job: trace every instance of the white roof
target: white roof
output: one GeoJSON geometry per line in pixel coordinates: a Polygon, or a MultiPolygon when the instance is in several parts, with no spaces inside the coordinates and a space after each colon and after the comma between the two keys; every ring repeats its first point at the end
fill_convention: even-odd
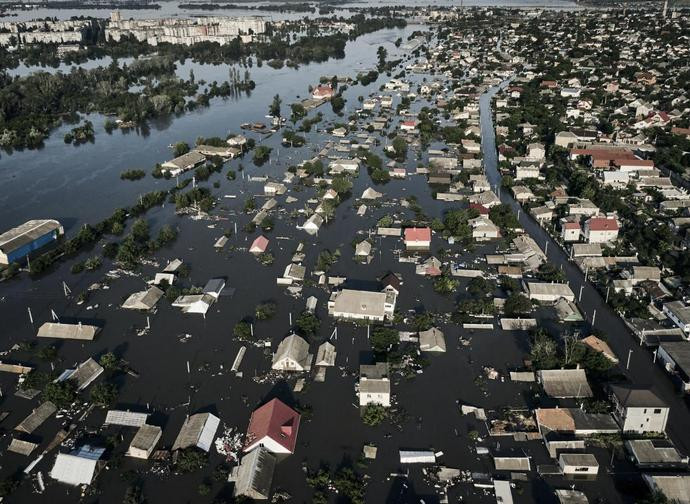
{"type": "Polygon", "coordinates": [[[118,425],[134,427],[140,427],[145,424],[148,416],[148,413],[143,413],[117,410],[109,410],[105,420],[105,424],[118,425]]]}
{"type": "Polygon", "coordinates": [[[91,459],[69,454],[60,453],[57,456],[55,464],[51,471],[50,476],[60,482],[76,486],[84,484],[90,484],[94,476],[98,460],[91,459]]]}

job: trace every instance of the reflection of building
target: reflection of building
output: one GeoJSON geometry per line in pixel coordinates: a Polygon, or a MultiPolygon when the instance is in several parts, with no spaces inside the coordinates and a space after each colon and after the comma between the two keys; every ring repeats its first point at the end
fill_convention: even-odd
{"type": "Polygon", "coordinates": [[[243,42],[250,42],[255,34],[264,33],[266,22],[260,17],[247,17],[239,18],[220,16],[215,16],[192,18],[131,19],[123,20],[118,12],[113,12],[106,33],[106,40],[119,41],[123,38],[132,37],[141,42],[145,42],[151,45],[157,45],[163,43],[191,45],[202,42],[213,42],[223,45],[229,44],[239,36],[243,42]]]}

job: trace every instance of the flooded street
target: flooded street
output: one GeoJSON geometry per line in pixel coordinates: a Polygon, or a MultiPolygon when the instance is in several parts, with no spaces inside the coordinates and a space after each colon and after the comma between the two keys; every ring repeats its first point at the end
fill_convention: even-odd
{"type": "MultiPolygon", "coordinates": [[[[147,423],[163,428],[158,449],[170,450],[187,416],[208,411],[221,419],[219,432],[245,433],[253,410],[276,397],[302,414],[295,453],[277,463],[271,493],[285,492],[295,504],[317,500],[306,476],[320,469],[354,468],[362,479],[366,503],[496,503],[493,481],[511,476],[497,468],[492,455],[504,450],[522,451],[532,464],[511,495],[516,504],[559,502],[553,488],[568,488],[573,482],[561,473],[537,473],[537,467],[555,464],[531,420],[535,408],[582,407],[572,396],[549,397],[539,383],[509,378],[511,371],[531,369],[532,336],[525,330],[502,330],[502,317],[534,317],[536,326],[555,332],[602,330],[621,362],[619,378],[647,386],[671,406],[669,432],[679,449],[690,452],[690,443],[682,430],[690,421],[688,407],[646,349],[637,346],[627,328],[553,238],[501,187],[492,98],[512,80],[487,88],[511,72],[483,68],[472,78],[466,68],[453,77],[431,68],[413,70],[418,58],[398,42],[430,26],[410,24],[404,29],[381,30],[348,42],[343,59],[276,70],[267,65],[246,67],[177,62],[178,77],[223,82],[233,70],[248,71],[257,88],[233,99],[212,99],[209,107],[150,123],[145,130],[104,132],[105,117],[92,113],[96,142],[75,147],[62,141],[69,124],[54,131],[42,149],[0,155],[0,228],[9,228],[29,219],[54,218],[63,224],[68,237],[135,202],[145,192],[170,190],[178,181],[152,178],[152,167],[173,157],[170,144],[240,133],[273,150],[266,164],[252,162],[252,151],[225,163],[222,170],[192,184],[209,190],[218,204],[209,212],[176,209],[174,198],[142,214],[154,238],[165,225],[177,230],[177,240],[141,254],[134,270],[125,271],[107,257],[96,271],[74,271],[74,264],[102,254],[104,244],[118,242],[133,229],[131,218],[123,235],[106,234],[91,248],[61,259],[44,275],[21,274],[0,284],[1,354],[14,362],[31,362],[40,371],[54,374],[112,351],[131,372],[104,372],[117,388],[116,409],[151,413],[147,423]],[[442,219],[449,210],[466,210],[477,193],[462,162],[448,172],[447,193],[432,181],[438,159],[477,162],[467,170],[477,178],[483,169],[495,194],[517,214],[521,227],[565,273],[585,320],[565,323],[546,302],[515,313],[503,309],[516,287],[503,287],[488,256],[509,253],[513,230],[461,241],[442,219]],[[388,418],[375,428],[364,424],[356,391],[361,364],[375,364],[369,324],[338,321],[328,313],[328,302],[340,276],[346,287],[381,292],[381,279],[392,271],[402,280],[393,319],[385,323],[397,331],[414,331],[415,316],[428,313],[445,336],[445,352],[415,352],[423,366],[401,365],[391,375],[392,404],[388,418]],[[377,67],[379,46],[400,64],[367,85],[339,82],[346,108],[338,115],[327,100],[306,116],[324,115],[306,134],[304,147],[285,147],[282,134],[295,123],[265,135],[239,128],[242,123],[268,122],[269,105],[277,93],[282,100],[282,116],[290,117],[290,105],[305,99],[323,76],[355,77],[359,71],[377,67]],[[377,184],[364,166],[358,166],[351,190],[342,193],[334,214],[311,236],[302,227],[315,205],[324,202],[329,181],[292,177],[301,162],[317,157],[325,162],[366,155],[350,146],[363,140],[387,169],[405,168],[404,177],[377,184]],[[190,271],[176,278],[177,286],[194,293],[211,279],[223,279],[226,287],[204,316],[184,313],[164,297],[150,313],[120,307],[132,293],[142,291],[167,264],[178,257],[190,271]],[[336,348],[335,366],[327,368],[324,382],[315,381],[313,373],[272,373],[270,361],[280,342],[294,330],[312,295],[320,325],[308,341],[311,352],[327,340],[336,348]],[[37,328],[50,320],[97,325],[102,330],[93,341],[37,339],[37,328]],[[399,450],[433,451],[438,465],[460,470],[444,501],[440,483],[430,475],[431,466],[402,464],[399,450]],[[382,236],[378,228],[408,229],[419,225],[434,228],[430,250],[415,255],[399,236],[382,236]],[[278,194],[266,229],[250,225],[259,208],[271,198],[264,183],[283,182],[287,192],[278,194]],[[305,280],[292,292],[281,282],[294,262],[306,267],[305,280]],[[248,249],[258,235],[265,235],[273,261],[263,265],[248,249]],[[434,279],[416,269],[430,255],[444,259],[434,279]],[[473,296],[467,286],[476,272],[491,282],[487,293],[473,296]],[[355,259],[355,245],[367,238],[373,247],[369,263],[355,259]],[[247,321],[257,342],[240,341],[232,329],[247,321]],[[338,253],[329,271],[320,272],[320,252],[338,253]],[[275,316],[259,321],[256,306],[274,302],[275,316]],[[447,296],[437,292],[436,278],[458,280],[447,296]],[[143,169],[147,177],[136,181],[120,180],[121,171],[143,169]],[[459,301],[490,302],[490,309],[461,310],[459,301]],[[462,413],[462,406],[484,408],[488,420],[462,413]],[[395,138],[405,140],[406,158],[395,161],[395,138]],[[413,96],[385,85],[404,78],[413,96]],[[427,146],[422,142],[424,120],[436,134],[427,146]],[[523,425],[503,423],[509,412],[526,418],[523,425]],[[375,460],[362,457],[364,445],[377,447],[375,460]],[[42,358],[39,350],[53,345],[57,358],[42,358]],[[383,194],[376,200],[362,197],[370,187],[383,194]],[[246,346],[238,374],[230,368],[246,346]],[[460,141],[445,129],[456,120],[460,141]],[[438,83],[439,96],[421,89],[438,83]],[[378,116],[387,119],[378,131],[372,126],[378,116]],[[375,102],[372,113],[363,111],[368,98],[375,102]],[[390,95],[392,105],[384,110],[381,97],[390,95]],[[485,324],[456,324],[462,317],[485,324]],[[403,128],[411,121],[416,132],[408,135],[403,128]],[[455,97],[439,101],[441,91],[455,97]],[[462,109],[466,119],[452,117],[462,109]],[[333,130],[349,128],[342,137],[333,130]],[[225,235],[227,244],[213,246],[225,235]],[[428,115],[430,107],[444,111],[428,115]]],[[[131,483],[140,484],[148,504],[236,502],[223,470],[229,461],[212,447],[205,467],[188,474],[171,474],[169,464],[124,456],[136,430],[104,425],[106,410],[88,411],[88,391],[78,396],[84,403],[52,416],[29,435],[41,448],[28,457],[6,451],[0,464],[0,481],[36,462],[10,502],[120,504],[131,483]],[[48,477],[58,452],[71,442],[106,447],[106,466],[84,493],[48,477]],[[36,459],[58,431],[72,424],[75,430],[66,444],[36,459]],[[46,483],[46,492],[40,492],[39,473],[46,483]]],[[[601,443],[586,447],[599,462],[597,479],[576,481],[591,502],[638,503],[641,477],[624,453],[601,443]]],[[[0,372],[5,443],[13,429],[38,403],[15,395],[17,376],[0,372]]],[[[432,29],[424,44],[443,48],[441,30],[432,29]]],[[[487,37],[482,55],[492,54],[502,35],[487,37]]],[[[167,3],[157,16],[177,11],[176,3],[167,3]]],[[[20,66],[16,75],[37,70],[20,66]]],[[[534,270],[525,270],[525,279],[534,279],[534,270]]],[[[331,492],[330,502],[346,502],[331,492]]],[[[190,181],[193,170],[178,177],[190,181]]]]}

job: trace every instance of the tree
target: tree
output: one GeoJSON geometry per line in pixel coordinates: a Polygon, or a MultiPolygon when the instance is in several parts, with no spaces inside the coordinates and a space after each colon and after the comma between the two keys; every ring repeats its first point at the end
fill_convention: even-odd
{"type": "Polygon", "coordinates": [[[341,112],[345,105],[345,99],[341,96],[343,95],[336,95],[331,98],[331,104],[333,112],[337,113],[341,112]]]}
{"type": "Polygon", "coordinates": [[[387,409],[381,405],[375,404],[368,404],[364,409],[362,413],[362,420],[365,425],[372,426],[376,426],[383,422],[387,418],[388,414],[387,409]]]}
{"type": "Polygon", "coordinates": [[[137,218],[134,222],[132,226],[131,234],[135,240],[141,243],[146,242],[149,238],[149,226],[146,220],[142,218],[137,218]]]}
{"type": "Polygon", "coordinates": [[[395,155],[396,160],[401,162],[405,161],[407,154],[408,147],[407,142],[404,138],[398,136],[393,140],[392,145],[395,155]]]}
{"type": "Polygon", "coordinates": [[[522,294],[514,292],[506,299],[504,306],[504,313],[509,316],[524,315],[531,313],[532,309],[532,305],[529,299],[522,294]]]}
{"type": "Polygon", "coordinates": [[[162,246],[169,243],[173,241],[177,238],[177,231],[169,225],[164,225],[160,230],[156,241],[157,241],[158,246],[162,246]]]}
{"type": "Polygon", "coordinates": [[[60,408],[65,408],[72,404],[75,400],[76,394],[73,383],[69,381],[64,381],[60,382],[50,382],[46,384],[43,392],[43,396],[46,401],[50,401],[60,408]]]}
{"type": "Polygon", "coordinates": [[[260,166],[264,164],[269,158],[272,150],[270,147],[264,146],[259,146],[254,149],[253,161],[255,165],[260,166]]]}
{"type": "Polygon", "coordinates": [[[274,117],[280,117],[282,100],[278,94],[277,93],[274,97],[272,102],[269,108],[269,114],[274,117]]]}
{"type": "Polygon", "coordinates": [[[440,294],[446,295],[450,294],[456,290],[459,284],[458,280],[446,274],[438,276],[434,279],[433,284],[434,291],[440,294]]]}
{"type": "Polygon", "coordinates": [[[331,187],[336,193],[341,194],[346,194],[351,190],[353,185],[351,181],[346,177],[341,175],[337,175],[332,180],[331,187]]]}
{"type": "Polygon", "coordinates": [[[99,383],[94,385],[91,391],[90,396],[91,402],[96,406],[102,408],[109,408],[114,403],[117,398],[118,393],[115,385],[108,383],[99,383]]]}
{"type": "Polygon", "coordinates": [[[304,335],[310,337],[315,335],[318,331],[320,327],[320,321],[316,315],[308,311],[304,311],[299,316],[296,321],[296,325],[300,332],[304,335]]]}
{"type": "Polygon", "coordinates": [[[381,326],[376,326],[371,333],[370,341],[373,350],[377,353],[386,353],[399,343],[398,331],[394,329],[381,326]]]}
{"type": "Polygon", "coordinates": [[[233,334],[237,339],[242,340],[252,340],[252,332],[251,327],[249,323],[244,321],[240,321],[234,326],[233,330],[233,334]]]}
{"type": "Polygon", "coordinates": [[[537,369],[553,369],[559,364],[558,353],[558,348],[555,340],[548,335],[544,330],[539,329],[533,337],[530,352],[530,356],[533,366],[537,369]]]}
{"type": "Polygon", "coordinates": [[[482,277],[478,276],[471,279],[468,284],[468,292],[475,297],[484,298],[492,292],[494,288],[493,282],[489,281],[482,277]]]}
{"type": "Polygon", "coordinates": [[[255,311],[255,318],[258,320],[267,320],[272,318],[275,314],[277,310],[277,305],[272,302],[266,302],[268,303],[263,303],[256,306],[255,311]]]}
{"type": "Polygon", "coordinates": [[[177,470],[182,473],[190,473],[203,468],[207,463],[207,458],[205,454],[196,448],[186,448],[188,449],[180,450],[177,454],[177,460],[175,466],[177,470]]]}
{"type": "Polygon", "coordinates": [[[174,145],[173,149],[173,153],[175,157],[178,157],[183,155],[189,152],[190,151],[190,147],[188,143],[184,142],[179,142],[174,145]]]}
{"type": "Polygon", "coordinates": [[[99,360],[99,364],[107,371],[114,370],[119,367],[119,359],[115,355],[115,354],[111,352],[107,352],[101,356],[99,360]]]}

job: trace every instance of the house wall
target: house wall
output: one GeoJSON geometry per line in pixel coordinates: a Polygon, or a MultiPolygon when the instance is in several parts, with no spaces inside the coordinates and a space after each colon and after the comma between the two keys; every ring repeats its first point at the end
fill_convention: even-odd
{"type": "Polygon", "coordinates": [[[247,453],[251,451],[258,446],[262,446],[272,453],[283,454],[290,454],[291,452],[281,444],[276,441],[269,436],[265,436],[248,446],[244,448],[244,452],[247,453]]]}
{"type": "Polygon", "coordinates": [[[665,431],[669,410],[668,408],[627,408],[624,415],[622,428],[624,432],[649,433],[661,433],[665,431]]]}
{"type": "Polygon", "coordinates": [[[0,253],[0,264],[8,264],[22,259],[32,252],[44,246],[57,239],[58,235],[58,230],[54,230],[45,234],[5,255],[5,254],[0,253]]]}
{"type": "Polygon", "coordinates": [[[360,406],[366,406],[372,404],[377,404],[386,407],[390,407],[390,394],[382,393],[364,393],[360,392],[360,406]]]}
{"type": "Polygon", "coordinates": [[[663,306],[663,312],[667,317],[673,321],[676,326],[677,326],[686,333],[690,336],[690,325],[684,324],[667,306],[663,306]]]}

